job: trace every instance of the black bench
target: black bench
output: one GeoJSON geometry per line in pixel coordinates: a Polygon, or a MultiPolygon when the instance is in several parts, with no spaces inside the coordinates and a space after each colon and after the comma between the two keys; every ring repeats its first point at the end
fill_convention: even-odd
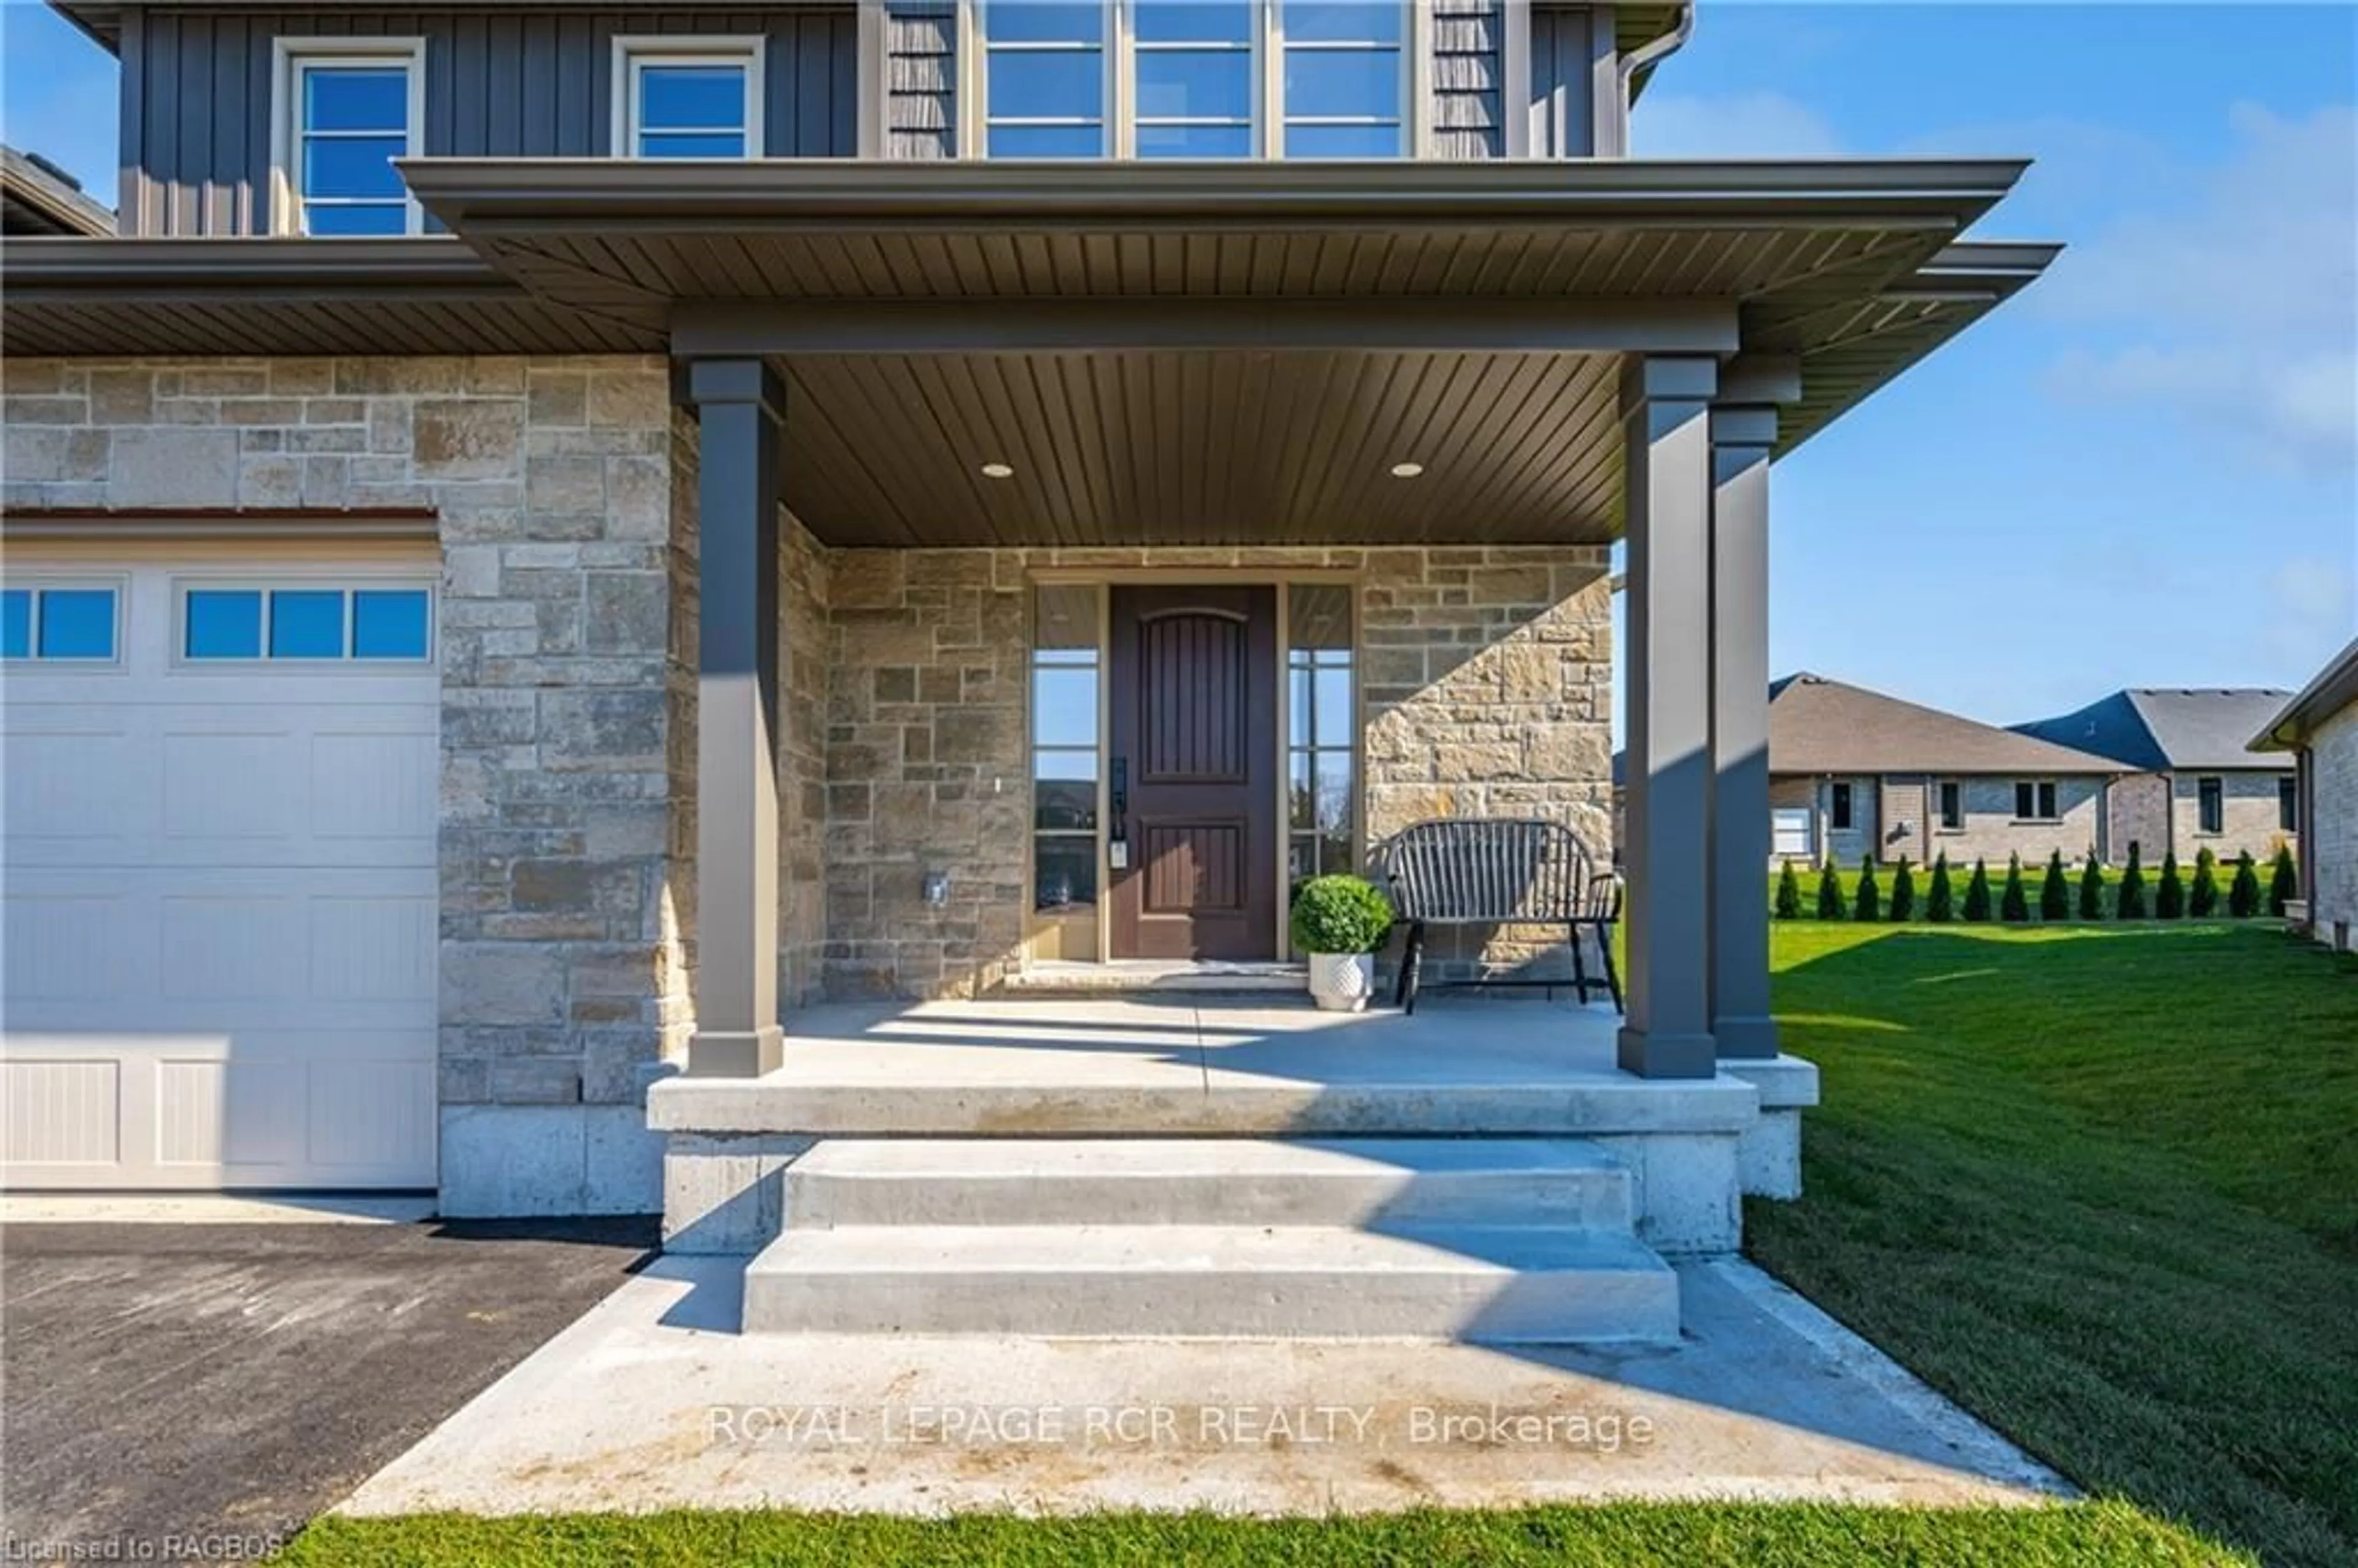
{"type": "MultiPolygon", "coordinates": [[[[1623,998],[1612,954],[1613,931],[1621,913],[1623,888],[1619,876],[1597,866],[1575,835],[1559,823],[1537,819],[1444,818],[1416,823],[1385,841],[1373,860],[1407,933],[1394,1002],[1412,1013],[1419,987],[1424,930],[1429,924],[1563,925],[1568,934],[1576,994],[1585,1003],[1593,985],[1603,984],[1619,1011],[1623,998]],[[1591,980],[1583,951],[1583,933],[1595,933],[1604,966],[1602,981],[1591,980]]],[[[1506,979],[1470,983],[1555,988],[1563,980],[1506,979]]]]}

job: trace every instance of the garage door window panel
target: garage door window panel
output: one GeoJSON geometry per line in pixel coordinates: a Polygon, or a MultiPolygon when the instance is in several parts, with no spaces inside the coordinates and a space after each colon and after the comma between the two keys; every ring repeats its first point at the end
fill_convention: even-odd
{"type": "Polygon", "coordinates": [[[425,661],[431,654],[429,595],[423,589],[361,589],[353,594],[353,658],[425,661]]]}
{"type": "Polygon", "coordinates": [[[266,659],[276,663],[327,663],[345,660],[423,663],[431,657],[431,597],[424,588],[359,589],[308,585],[266,588],[189,587],[182,596],[182,656],[191,662],[266,659]]]}
{"type": "Polygon", "coordinates": [[[120,593],[115,587],[78,584],[13,587],[0,592],[0,656],[11,660],[111,663],[118,656],[120,593]]]}

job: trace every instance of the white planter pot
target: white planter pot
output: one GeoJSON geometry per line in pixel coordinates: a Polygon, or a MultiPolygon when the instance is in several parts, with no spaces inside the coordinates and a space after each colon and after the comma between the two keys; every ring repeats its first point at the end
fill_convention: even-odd
{"type": "Polygon", "coordinates": [[[1308,988],[1316,1006],[1325,1011],[1363,1011],[1374,991],[1375,960],[1373,954],[1311,954],[1307,957],[1308,988]]]}

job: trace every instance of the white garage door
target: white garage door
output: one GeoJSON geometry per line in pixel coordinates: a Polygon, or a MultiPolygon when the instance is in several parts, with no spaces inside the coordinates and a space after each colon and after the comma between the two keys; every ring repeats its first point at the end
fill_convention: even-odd
{"type": "Polygon", "coordinates": [[[1776,808],[1772,813],[1772,852],[1779,858],[1807,858],[1812,852],[1812,811],[1807,807],[1776,808]]]}
{"type": "Polygon", "coordinates": [[[15,560],[0,588],[0,788],[5,842],[5,1015],[0,1015],[0,1176],[12,1188],[430,1187],[435,1180],[438,719],[431,567],[407,563],[288,565],[236,560],[54,566],[15,560]]]}

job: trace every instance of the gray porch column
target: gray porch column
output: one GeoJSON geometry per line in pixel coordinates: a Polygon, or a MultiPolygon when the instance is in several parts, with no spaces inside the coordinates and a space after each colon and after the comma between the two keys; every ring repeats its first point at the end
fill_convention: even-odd
{"type": "Polygon", "coordinates": [[[1650,1077],[1709,1077],[1717,1071],[1711,1025],[1711,514],[1713,482],[1708,404],[1716,385],[1716,366],[1708,359],[1654,357],[1628,361],[1622,387],[1627,468],[1627,795],[1625,855],[1628,878],[1627,1022],[1619,1033],[1617,1057],[1622,1069],[1650,1077]]]}
{"type": "Polygon", "coordinates": [[[755,1076],[780,1065],[783,1043],[777,1003],[778,928],[779,509],[784,384],[760,359],[699,360],[687,366],[687,400],[697,408],[700,432],[698,496],[699,595],[696,1028],[687,1071],[697,1076],[755,1076]]]}
{"type": "Polygon", "coordinates": [[[1768,470],[1778,421],[1774,406],[1721,406],[1710,413],[1714,489],[1712,538],[1712,767],[1714,775],[1712,1033],[1722,1059],[1775,1057],[1779,1050],[1768,993],[1768,865],[1772,846],[1768,748],[1768,470]]]}

